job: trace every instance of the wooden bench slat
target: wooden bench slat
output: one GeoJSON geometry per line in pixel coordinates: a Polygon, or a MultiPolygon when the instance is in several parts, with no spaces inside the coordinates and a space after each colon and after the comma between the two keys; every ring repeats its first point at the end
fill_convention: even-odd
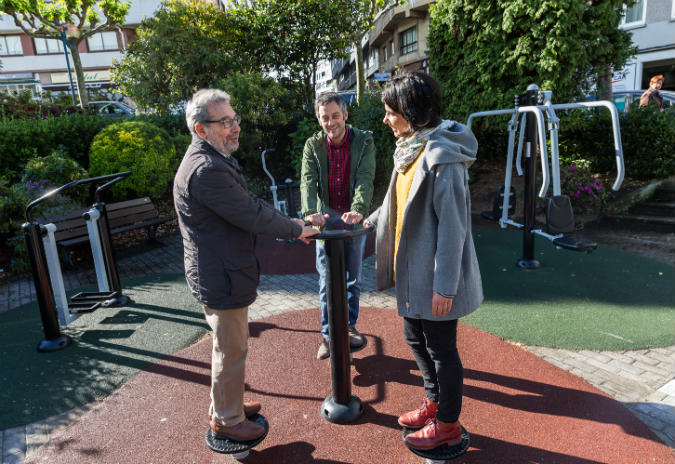
{"type": "MultiPolygon", "coordinates": [[[[172,217],[160,217],[155,205],[149,197],[144,197],[105,205],[112,235],[139,228],[152,228],[170,220],[172,217]]],[[[89,240],[86,222],[82,215],[92,207],[74,211],[64,214],[47,218],[40,218],[42,223],[54,223],[56,227],[55,238],[59,246],[66,247],[86,242],[89,240]]]]}

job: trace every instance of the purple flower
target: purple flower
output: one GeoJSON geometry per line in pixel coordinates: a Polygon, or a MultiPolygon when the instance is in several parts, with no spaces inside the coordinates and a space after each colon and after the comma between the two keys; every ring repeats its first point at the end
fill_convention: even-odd
{"type": "Polygon", "coordinates": [[[570,167],[569,165],[569,169],[572,171],[575,171],[576,170],[576,166],[572,165],[570,167]]]}

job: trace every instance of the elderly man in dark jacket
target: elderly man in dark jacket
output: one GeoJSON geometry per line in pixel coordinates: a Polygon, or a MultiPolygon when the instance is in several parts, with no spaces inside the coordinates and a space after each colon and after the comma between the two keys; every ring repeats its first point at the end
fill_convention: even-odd
{"type": "Polygon", "coordinates": [[[305,227],[301,220],[286,217],[248,191],[240,166],[232,154],[239,146],[240,118],[231,107],[229,94],[216,89],[203,89],[194,94],[186,109],[187,124],[193,137],[175,177],[173,195],[184,247],[184,263],[187,282],[193,295],[202,306],[213,337],[211,401],[209,412],[210,426],[216,438],[226,438],[242,441],[255,439],[263,435],[265,428],[247,418],[260,411],[260,404],[253,402],[244,403],[245,362],[247,353],[248,325],[248,306],[255,301],[259,276],[258,264],[254,251],[256,234],[263,234],[288,239],[299,238],[307,243],[307,237],[318,233],[312,227],[305,227]]]}

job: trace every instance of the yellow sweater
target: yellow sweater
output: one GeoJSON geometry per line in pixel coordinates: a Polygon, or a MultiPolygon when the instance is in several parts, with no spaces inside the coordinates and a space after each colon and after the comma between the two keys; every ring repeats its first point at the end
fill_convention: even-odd
{"type": "Polygon", "coordinates": [[[408,167],[404,173],[398,173],[397,176],[395,188],[396,196],[396,219],[395,238],[394,261],[393,269],[394,273],[394,281],[396,276],[396,264],[397,254],[401,233],[402,222],[409,194],[413,179],[419,163],[422,158],[421,153],[408,167]]]}

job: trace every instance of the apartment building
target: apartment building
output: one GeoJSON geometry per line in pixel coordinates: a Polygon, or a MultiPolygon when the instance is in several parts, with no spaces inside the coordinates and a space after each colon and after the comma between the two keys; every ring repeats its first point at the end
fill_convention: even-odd
{"type": "MultiPolygon", "coordinates": [[[[0,15],[0,61],[2,65],[0,72],[0,90],[30,90],[34,95],[43,91],[70,92],[70,84],[62,40],[34,38],[27,35],[18,27],[10,16],[0,15]]],[[[110,69],[114,60],[120,58],[128,43],[135,38],[137,28],[143,19],[152,16],[160,4],[160,0],[142,0],[131,3],[125,24],[113,30],[96,34],[81,42],[78,47],[84,71],[87,89],[108,88],[111,75],[110,69]]],[[[69,56],[73,79],[76,79],[72,65],[72,60],[69,56]]]]}
{"type": "Polygon", "coordinates": [[[650,78],[655,75],[664,75],[665,81],[662,89],[675,90],[675,0],[639,0],[629,8],[625,8],[625,14],[620,27],[630,32],[634,44],[638,49],[637,55],[621,70],[614,72],[613,90],[635,90],[648,88],[650,78]]]}

